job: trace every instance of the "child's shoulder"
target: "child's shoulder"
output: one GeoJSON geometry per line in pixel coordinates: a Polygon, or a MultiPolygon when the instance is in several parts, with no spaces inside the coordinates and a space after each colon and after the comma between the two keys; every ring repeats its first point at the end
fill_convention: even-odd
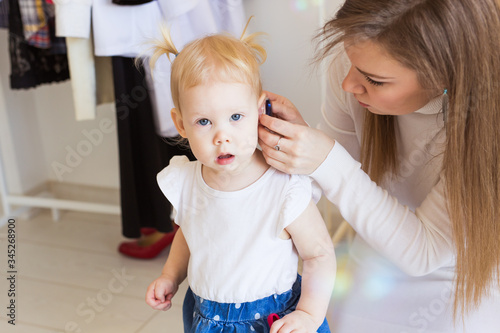
{"type": "Polygon", "coordinates": [[[169,162],[169,166],[178,167],[184,167],[185,165],[195,163],[195,161],[190,161],[187,156],[183,155],[178,155],[172,157],[169,162]]]}
{"type": "Polygon", "coordinates": [[[284,173],[278,170],[271,167],[267,173],[269,174],[268,181],[264,186],[273,188],[277,190],[278,189],[284,193],[297,192],[305,191],[306,192],[311,192],[311,180],[307,176],[297,175],[292,175],[284,173]]]}
{"type": "Polygon", "coordinates": [[[311,181],[310,177],[306,175],[290,174],[285,173],[276,169],[272,167],[269,168],[272,172],[272,177],[276,177],[278,179],[289,184],[303,184],[306,186],[310,185],[311,181]]]}
{"type": "Polygon", "coordinates": [[[289,174],[284,173],[278,170],[274,169],[273,177],[281,178],[284,183],[285,181],[285,191],[288,196],[294,196],[298,194],[302,197],[304,196],[308,196],[311,198],[317,203],[321,197],[322,193],[321,189],[315,181],[307,175],[289,174]]]}
{"type": "Polygon", "coordinates": [[[171,158],[168,165],[162,170],[158,173],[157,178],[158,182],[174,179],[178,179],[182,177],[182,176],[191,172],[191,168],[194,168],[196,164],[196,161],[190,161],[186,156],[182,155],[183,156],[175,156],[171,158]]]}

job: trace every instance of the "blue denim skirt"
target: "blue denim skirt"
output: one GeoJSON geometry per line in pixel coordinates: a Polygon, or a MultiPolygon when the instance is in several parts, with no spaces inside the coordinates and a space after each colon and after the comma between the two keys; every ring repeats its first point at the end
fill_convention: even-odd
{"type": "MultiPolygon", "coordinates": [[[[301,278],[299,275],[291,290],[278,295],[272,295],[252,302],[240,303],[220,303],[203,299],[193,293],[189,287],[186,294],[183,307],[184,333],[249,333],[253,332],[262,333],[268,333],[270,329],[268,322],[268,316],[272,314],[276,314],[281,318],[295,310],[301,294],[301,278]]],[[[331,333],[326,319],[317,331],[319,333],[331,333]]]]}

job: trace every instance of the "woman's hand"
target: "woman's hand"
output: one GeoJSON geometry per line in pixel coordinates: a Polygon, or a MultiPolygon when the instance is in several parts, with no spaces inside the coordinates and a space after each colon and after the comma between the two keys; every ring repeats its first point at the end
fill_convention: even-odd
{"type": "Polygon", "coordinates": [[[320,164],[324,161],[334,144],[334,141],[321,131],[309,127],[305,122],[296,107],[288,100],[281,96],[266,92],[266,94],[272,102],[273,114],[273,118],[264,114],[260,116],[259,137],[259,143],[261,147],[265,158],[268,164],[281,171],[290,174],[309,174],[316,170],[320,164]]]}

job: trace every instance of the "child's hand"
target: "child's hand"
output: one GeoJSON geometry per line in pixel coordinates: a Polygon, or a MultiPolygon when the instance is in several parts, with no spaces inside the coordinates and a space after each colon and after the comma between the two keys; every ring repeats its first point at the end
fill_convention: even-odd
{"type": "Polygon", "coordinates": [[[161,276],[150,284],[147,290],[146,297],[146,303],[152,307],[153,309],[166,311],[170,309],[172,305],[171,300],[177,291],[178,290],[178,286],[175,282],[168,278],[161,276]]]}
{"type": "Polygon", "coordinates": [[[274,322],[271,328],[270,333],[287,333],[291,332],[296,333],[315,333],[319,326],[315,322],[311,315],[303,311],[295,310],[295,311],[287,315],[281,319],[274,322]]]}

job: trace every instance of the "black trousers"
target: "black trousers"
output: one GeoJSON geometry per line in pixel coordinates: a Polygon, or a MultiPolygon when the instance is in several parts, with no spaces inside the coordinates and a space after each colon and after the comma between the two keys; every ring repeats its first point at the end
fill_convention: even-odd
{"type": "Polygon", "coordinates": [[[140,238],[140,227],[152,227],[162,232],[168,232],[173,230],[170,220],[172,207],[159,188],[156,181],[156,174],[167,166],[171,158],[176,155],[185,155],[194,160],[191,152],[177,145],[165,142],[161,137],[156,134],[150,97],[145,79],[143,67],[135,67],[134,58],[112,57],[115,95],[119,152],[121,208],[122,212],[122,235],[128,238],[140,238]]]}

